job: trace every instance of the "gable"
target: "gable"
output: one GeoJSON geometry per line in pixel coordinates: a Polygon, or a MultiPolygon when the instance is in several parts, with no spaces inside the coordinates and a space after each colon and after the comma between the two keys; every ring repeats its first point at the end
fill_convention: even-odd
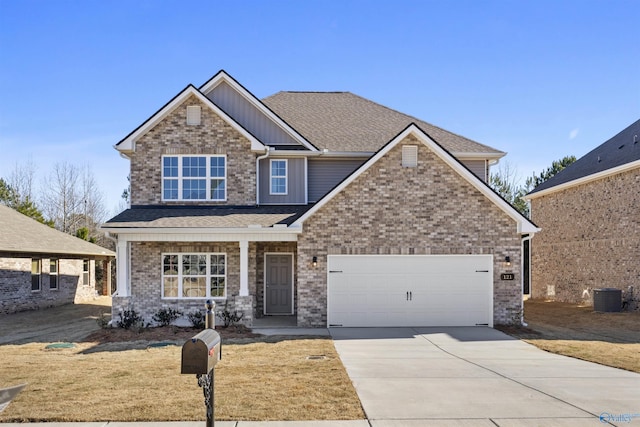
{"type": "MultiPolygon", "coordinates": [[[[142,124],[115,145],[116,149],[125,155],[135,152],[136,146],[136,142],[169,116],[191,96],[195,97],[203,106],[203,107],[212,111],[251,142],[251,150],[263,152],[265,148],[263,144],[253,135],[191,85],[189,85],[142,124]]],[[[185,112],[184,121],[186,123],[187,118],[185,112]]]]}
{"type": "MultiPolygon", "coordinates": [[[[538,232],[538,228],[502,198],[419,128],[413,124],[399,134],[362,166],[335,188],[292,225],[302,227],[305,220],[311,217],[334,198],[343,197],[342,193],[357,180],[361,187],[363,200],[354,202],[351,209],[356,210],[360,209],[361,203],[373,198],[381,208],[391,210],[402,209],[405,203],[415,203],[419,194],[422,198],[423,210],[413,212],[419,216],[432,207],[442,206],[444,201],[450,201],[453,194],[467,194],[456,201],[465,205],[465,209],[475,209],[478,204],[490,205],[494,211],[499,211],[517,225],[517,232],[522,234],[538,232]],[[402,168],[402,145],[418,145],[418,168],[402,168]],[[362,185],[363,181],[374,180],[372,185],[362,185]],[[402,193],[406,200],[396,197],[402,193]],[[390,181],[388,185],[383,182],[384,178],[390,181]],[[444,177],[450,177],[449,182],[444,177]],[[460,193],[462,186],[465,190],[460,193]]],[[[491,224],[482,215],[475,215],[476,222],[491,224]]],[[[397,216],[399,220],[408,221],[407,214],[397,216]]],[[[456,222],[455,217],[451,217],[452,222],[456,222]]],[[[446,212],[438,215],[447,215],[446,212]]]]}
{"type": "Polygon", "coordinates": [[[222,70],[200,87],[201,92],[215,104],[231,116],[266,145],[273,146],[295,147],[294,149],[302,148],[314,151],[318,150],[293,128],[229,75],[222,70]]]}

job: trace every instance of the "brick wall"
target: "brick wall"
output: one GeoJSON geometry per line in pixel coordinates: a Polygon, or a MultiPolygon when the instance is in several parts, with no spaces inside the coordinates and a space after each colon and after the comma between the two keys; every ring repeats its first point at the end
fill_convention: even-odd
{"type": "Polygon", "coordinates": [[[640,177],[640,168],[537,198],[532,200],[532,219],[542,229],[532,241],[532,297],[577,303],[581,302],[592,303],[593,289],[606,288],[618,288],[626,291],[630,285],[640,290],[640,177]]]}
{"type": "MultiPolygon", "coordinates": [[[[237,299],[238,309],[235,306],[240,287],[240,257],[239,244],[235,242],[208,243],[162,242],[132,242],[131,247],[131,297],[114,297],[112,307],[112,318],[118,320],[120,311],[133,309],[144,318],[146,322],[151,322],[154,314],[162,308],[170,308],[182,311],[185,315],[194,311],[203,311],[205,299],[162,299],[162,253],[226,253],[226,277],[227,293],[229,301],[228,310],[240,309],[246,313],[242,323],[249,323],[253,317],[253,309],[248,310],[247,307],[256,305],[254,301],[248,301],[245,297],[237,299]]],[[[256,267],[255,256],[249,256],[249,272],[253,271],[249,278],[249,283],[255,285],[255,271],[256,267]]],[[[224,309],[225,300],[216,300],[216,309],[218,313],[224,309]]],[[[255,244],[251,244],[249,250],[253,247],[255,253],[255,244]]]]}
{"type": "Polygon", "coordinates": [[[59,259],[58,284],[57,289],[51,289],[49,272],[50,266],[50,258],[41,258],[41,284],[40,291],[31,291],[31,258],[10,258],[0,257],[0,314],[5,314],[50,307],[66,304],[88,302],[95,298],[95,261],[91,261],[90,273],[90,281],[86,286],[83,282],[83,260],[59,259]]]}
{"type": "Polygon", "coordinates": [[[515,222],[495,206],[426,147],[411,136],[395,147],[305,222],[304,230],[298,241],[298,326],[326,327],[326,258],[328,254],[494,254],[494,324],[511,323],[519,314],[521,307],[520,261],[521,245],[515,222]],[[419,146],[419,162],[417,168],[402,168],[401,163],[402,144],[414,144],[419,146]],[[515,272],[516,281],[500,281],[500,273],[515,272]],[[311,264],[313,255],[318,256],[319,269],[301,268],[311,264]],[[511,267],[506,269],[502,262],[506,256],[511,256],[511,267]]]}
{"type": "MultiPolygon", "coordinates": [[[[249,141],[195,97],[191,96],[187,99],[136,143],[135,153],[131,155],[131,205],[149,205],[160,204],[162,199],[162,169],[161,164],[162,155],[201,154],[227,154],[227,202],[189,201],[189,205],[202,204],[254,205],[256,199],[255,156],[251,151],[251,146],[249,141]],[[186,125],[186,107],[200,104],[202,112],[201,125],[186,125]]],[[[168,205],[184,205],[185,202],[165,202],[168,205]]]]}

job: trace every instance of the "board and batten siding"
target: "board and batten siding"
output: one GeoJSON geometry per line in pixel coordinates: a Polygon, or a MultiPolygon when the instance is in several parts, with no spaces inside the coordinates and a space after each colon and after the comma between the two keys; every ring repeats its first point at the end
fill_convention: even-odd
{"type": "Polygon", "coordinates": [[[297,204],[307,204],[306,197],[305,158],[287,158],[287,195],[274,195],[270,194],[270,170],[271,160],[282,160],[270,157],[259,161],[260,186],[259,191],[259,204],[280,204],[284,205],[297,204]]]}
{"type": "Polygon", "coordinates": [[[309,196],[309,202],[316,202],[365,162],[367,160],[359,159],[308,159],[308,166],[309,196]]]}
{"type": "Polygon", "coordinates": [[[256,107],[226,83],[222,82],[206,95],[207,97],[262,142],[269,145],[299,145],[291,136],[275,124],[256,107]]]}
{"type": "Polygon", "coordinates": [[[486,160],[460,160],[460,162],[468,168],[472,172],[481,179],[486,182],[488,181],[487,176],[487,164],[486,160]]]}

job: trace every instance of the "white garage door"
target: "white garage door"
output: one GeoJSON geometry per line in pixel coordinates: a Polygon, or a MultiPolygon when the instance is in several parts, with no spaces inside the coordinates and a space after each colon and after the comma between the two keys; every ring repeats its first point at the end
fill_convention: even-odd
{"type": "Polygon", "coordinates": [[[411,326],[467,326],[484,325],[493,326],[493,266],[492,255],[328,255],[328,325],[350,327],[411,326]]]}

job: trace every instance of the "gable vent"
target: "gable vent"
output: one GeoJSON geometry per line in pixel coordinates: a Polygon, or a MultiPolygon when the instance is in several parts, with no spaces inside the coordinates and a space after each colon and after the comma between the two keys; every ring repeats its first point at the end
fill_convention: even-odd
{"type": "Polygon", "coordinates": [[[418,146],[414,145],[404,145],[402,148],[402,167],[417,167],[417,163],[418,161],[417,157],[418,153],[418,146]]]}
{"type": "Polygon", "coordinates": [[[201,107],[199,106],[187,106],[187,125],[199,125],[201,122],[201,107]]]}

